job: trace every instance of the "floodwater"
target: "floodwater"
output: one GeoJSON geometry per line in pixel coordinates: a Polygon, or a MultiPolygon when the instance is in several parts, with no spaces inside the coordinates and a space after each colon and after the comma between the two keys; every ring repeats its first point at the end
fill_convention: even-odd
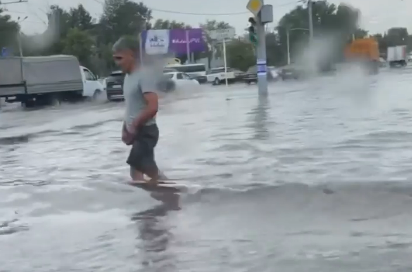
{"type": "Polygon", "coordinates": [[[125,163],[128,149],[119,141],[123,103],[87,103],[28,111],[4,108],[0,116],[0,272],[101,271],[127,272],[132,271],[249,272],[293,272],[410,271],[412,264],[412,125],[412,72],[399,70],[369,77],[351,73],[304,82],[273,83],[270,87],[268,96],[258,96],[255,86],[207,87],[188,93],[164,97],[158,119],[162,136],[156,154],[160,166],[169,177],[179,179],[188,186],[188,190],[176,195],[165,193],[152,194],[123,184],[128,180],[128,169],[125,163]]]}

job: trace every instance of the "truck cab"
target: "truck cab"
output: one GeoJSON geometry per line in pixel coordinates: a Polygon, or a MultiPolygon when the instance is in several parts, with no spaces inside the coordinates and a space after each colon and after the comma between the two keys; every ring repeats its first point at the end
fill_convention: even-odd
{"type": "Polygon", "coordinates": [[[80,67],[81,75],[83,83],[83,91],[82,96],[84,97],[95,98],[103,92],[104,88],[103,84],[98,80],[98,77],[93,74],[88,68],[81,66],[80,67]]]}
{"type": "Polygon", "coordinates": [[[378,73],[379,63],[380,65],[379,56],[379,47],[378,43],[375,39],[371,38],[364,38],[362,39],[353,40],[350,44],[346,46],[345,51],[345,57],[347,61],[356,62],[364,64],[371,74],[374,74],[378,73]]]}

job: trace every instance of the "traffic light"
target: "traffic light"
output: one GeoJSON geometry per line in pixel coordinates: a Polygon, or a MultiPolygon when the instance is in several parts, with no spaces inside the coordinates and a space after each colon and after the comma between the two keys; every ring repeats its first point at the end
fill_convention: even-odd
{"type": "Polygon", "coordinates": [[[248,29],[249,34],[249,38],[250,42],[256,46],[258,41],[257,39],[256,28],[255,30],[256,23],[255,19],[252,17],[249,18],[249,23],[251,24],[248,29]]]}

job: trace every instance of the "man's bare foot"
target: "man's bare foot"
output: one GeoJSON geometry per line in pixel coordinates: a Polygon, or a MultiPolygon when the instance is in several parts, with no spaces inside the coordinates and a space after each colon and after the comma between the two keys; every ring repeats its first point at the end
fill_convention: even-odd
{"type": "Polygon", "coordinates": [[[159,170],[158,177],[160,180],[168,180],[167,176],[165,176],[165,174],[159,170]]]}
{"type": "Polygon", "coordinates": [[[128,183],[132,185],[145,185],[156,186],[160,183],[162,182],[158,182],[157,179],[153,179],[147,180],[149,179],[144,179],[142,180],[133,180],[129,182],[128,183]]]}
{"type": "Polygon", "coordinates": [[[156,186],[157,186],[159,182],[158,183],[158,179],[151,179],[146,181],[149,185],[156,186]]]}
{"type": "Polygon", "coordinates": [[[147,182],[147,181],[143,179],[144,180],[132,180],[127,183],[131,184],[135,184],[139,185],[142,184],[146,184],[147,182]]]}

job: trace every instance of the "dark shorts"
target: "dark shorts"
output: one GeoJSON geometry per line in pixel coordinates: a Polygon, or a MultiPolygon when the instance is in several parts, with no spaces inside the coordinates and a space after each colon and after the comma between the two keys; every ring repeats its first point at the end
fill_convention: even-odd
{"type": "Polygon", "coordinates": [[[145,174],[152,173],[157,173],[158,169],[157,165],[155,161],[154,149],[157,144],[159,137],[159,130],[156,124],[153,125],[143,126],[138,130],[134,143],[133,144],[127,162],[131,167],[145,174]]]}

